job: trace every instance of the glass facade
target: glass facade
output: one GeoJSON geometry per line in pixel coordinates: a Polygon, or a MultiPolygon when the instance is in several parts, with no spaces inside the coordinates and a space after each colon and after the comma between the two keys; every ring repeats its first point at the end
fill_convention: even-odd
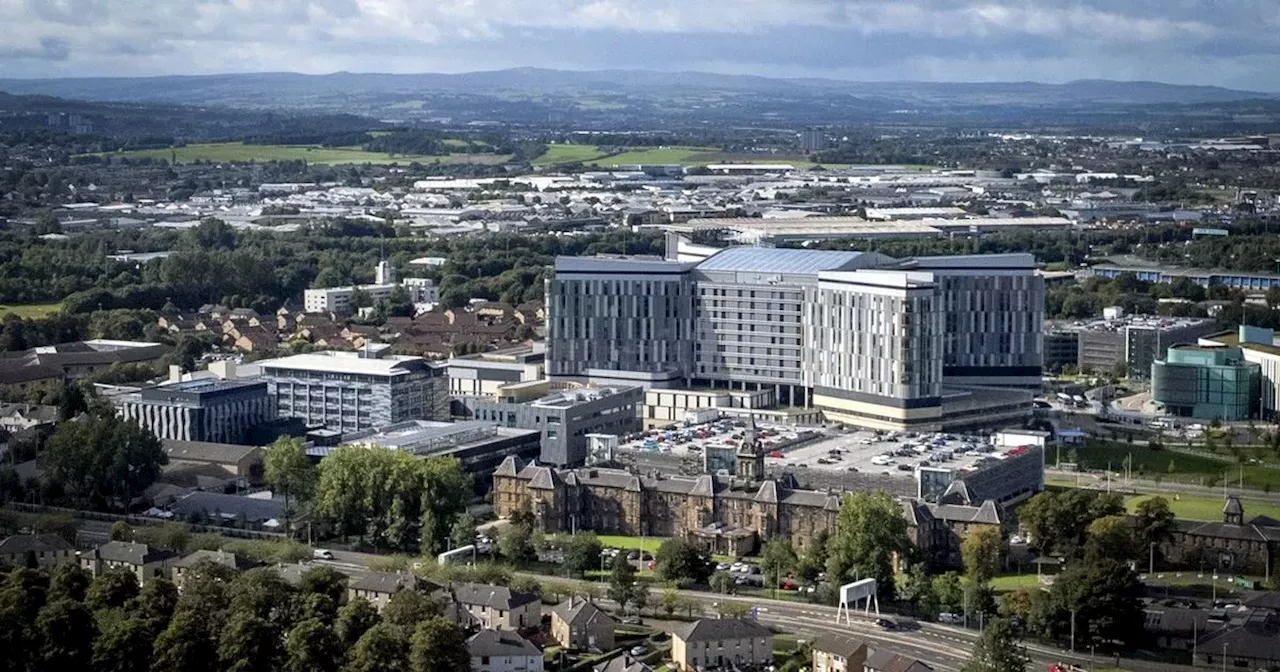
{"type": "Polygon", "coordinates": [[[1249,419],[1256,412],[1259,400],[1261,369],[1259,365],[1245,360],[1239,348],[1220,347],[1178,346],[1169,349],[1166,359],[1154,362],[1152,366],[1152,399],[1163,406],[1169,414],[1184,417],[1230,421],[1249,419]]]}

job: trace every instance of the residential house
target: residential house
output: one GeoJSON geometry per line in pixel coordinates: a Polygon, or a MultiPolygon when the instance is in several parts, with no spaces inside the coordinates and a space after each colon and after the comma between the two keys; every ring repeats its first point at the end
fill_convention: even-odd
{"type": "Polygon", "coordinates": [[[225,567],[239,572],[261,566],[260,563],[238,555],[219,550],[198,550],[173,562],[171,566],[173,582],[181,592],[183,588],[185,580],[192,569],[202,563],[207,563],[225,567]]]}
{"type": "Polygon", "coordinates": [[[57,406],[19,403],[0,405],[0,427],[10,433],[15,433],[35,427],[52,424],[57,420],[58,410],[57,406]]]}
{"type": "Polygon", "coordinates": [[[467,643],[471,658],[471,672],[543,672],[543,653],[538,647],[514,632],[498,630],[484,629],[472,636],[467,643]]]}
{"type": "Polygon", "coordinates": [[[552,608],[550,635],[563,646],[568,649],[600,651],[608,651],[614,647],[614,619],[592,602],[575,596],[552,608]]]}
{"type": "Polygon", "coordinates": [[[0,564],[16,567],[26,567],[44,569],[52,569],[63,565],[76,563],[75,548],[60,535],[43,533],[36,534],[13,535],[0,542],[0,564]]]}
{"type": "Polygon", "coordinates": [[[899,654],[893,651],[885,649],[873,649],[868,653],[863,672],[933,672],[934,668],[920,660],[899,654]]]}
{"type": "Polygon", "coordinates": [[[813,658],[812,663],[813,672],[862,672],[867,658],[868,648],[865,642],[850,637],[826,634],[815,639],[812,645],[813,658]]]}
{"type": "Polygon", "coordinates": [[[624,651],[622,655],[614,657],[605,663],[594,668],[594,672],[653,672],[653,668],[643,663],[629,655],[629,653],[624,651]]]}
{"type": "Polygon", "coordinates": [[[380,612],[387,605],[393,595],[403,590],[419,590],[419,580],[412,574],[370,572],[348,584],[348,599],[366,599],[380,612]]]}
{"type": "Polygon", "coordinates": [[[754,621],[738,619],[701,619],[678,627],[672,633],[672,662],[678,669],[690,671],[711,667],[735,667],[771,665],[773,661],[772,642],[773,632],[754,621]]]}
{"type": "Polygon", "coordinates": [[[111,541],[90,551],[83,553],[80,558],[80,566],[95,577],[108,571],[121,570],[133,573],[136,577],[140,586],[154,579],[166,577],[170,572],[170,568],[177,559],[177,555],[169,551],[151,548],[144,544],[119,541],[111,541]]]}
{"type": "Polygon", "coordinates": [[[541,602],[537,594],[514,591],[508,587],[479,584],[462,584],[453,588],[451,595],[452,600],[467,611],[485,629],[514,630],[538,625],[541,620],[541,602]]]}

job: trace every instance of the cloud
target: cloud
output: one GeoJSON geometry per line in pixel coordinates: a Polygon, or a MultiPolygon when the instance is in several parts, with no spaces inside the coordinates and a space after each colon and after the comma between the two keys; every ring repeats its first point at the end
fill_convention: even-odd
{"type": "Polygon", "coordinates": [[[1081,78],[1135,78],[1194,83],[1216,83],[1256,89],[1280,90],[1280,3],[1270,0],[709,0],[155,0],[0,0],[0,76],[134,75],[250,71],[329,71],[452,72],[522,66],[575,68],[634,67],[673,70],[705,68],[744,73],[835,76],[873,79],[1020,80],[1058,81],[1081,78]]]}

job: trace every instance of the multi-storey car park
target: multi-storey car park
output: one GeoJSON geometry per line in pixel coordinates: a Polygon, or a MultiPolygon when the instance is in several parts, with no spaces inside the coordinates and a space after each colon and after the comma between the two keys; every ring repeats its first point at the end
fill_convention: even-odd
{"type": "Polygon", "coordinates": [[[708,389],[771,390],[777,405],[820,410],[828,420],[877,429],[927,431],[1008,422],[1030,412],[1030,389],[1040,385],[1044,289],[1031,254],[1016,254],[896,259],[875,253],[739,247],[722,250],[697,246],[675,237],[669,239],[667,259],[560,257],[547,284],[549,377],[594,382],[627,382],[653,389],[708,389]]]}

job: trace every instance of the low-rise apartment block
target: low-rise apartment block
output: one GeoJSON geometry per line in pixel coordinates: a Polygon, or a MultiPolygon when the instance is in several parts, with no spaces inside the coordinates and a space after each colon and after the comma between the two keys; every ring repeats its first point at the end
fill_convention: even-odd
{"type": "Polygon", "coordinates": [[[733,669],[769,665],[773,663],[772,631],[754,621],[742,619],[701,619],[695,622],[678,626],[672,633],[671,662],[677,669],[689,672],[710,668],[733,669]]]}
{"type": "Polygon", "coordinates": [[[311,426],[320,426],[343,432],[365,430],[409,420],[439,420],[448,418],[447,380],[443,366],[435,365],[420,357],[389,355],[386,348],[368,347],[357,352],[329,351],[297,355],[259,362],[263,376],[276,400],[279,418],[299,418],[311,426]]]}

